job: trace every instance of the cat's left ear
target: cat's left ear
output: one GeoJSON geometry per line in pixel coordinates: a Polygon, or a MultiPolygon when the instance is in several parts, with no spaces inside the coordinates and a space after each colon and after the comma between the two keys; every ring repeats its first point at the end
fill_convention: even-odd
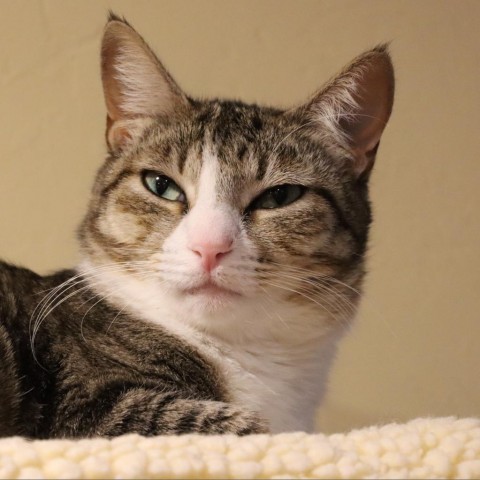
{"type": "Polygon", "coordinates": [[[351,157],[354,174],[358,178],[367,178],[373,166],[381,136],[391,114],[394,94],[394,75],[392,63],[386,45],[381,45],[359,56],[337,76],[323,87],[301,110],[312,129],[327,145],[344,150],[351,157]]]}
{"type": "Polygon", "coordinates": [[[185,111],[189,104],[188,99],[140,35],[124,20],[111,13],[104,31],[101,52],[101,61],[102,79],[107,112],[107,129],[106,136],[108,145],[112,151],[118,150],[137,136],[152,119],[161,116],[165,117],[178,115],[185,111]]]}

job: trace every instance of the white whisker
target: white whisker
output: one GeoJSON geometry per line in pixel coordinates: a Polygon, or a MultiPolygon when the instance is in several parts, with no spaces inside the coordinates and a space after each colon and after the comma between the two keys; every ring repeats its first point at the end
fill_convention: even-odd
{"type": "Polygon", "coordinates": [[[77,274],[53,289],[49,294],[42,299],[34,310],[29,320],[30,343],[33,357],[37,363],[41,366],[37,359],[34,346],[36,337],[39,329],[47,317],[60,305],[65,301],[74,295],[89,288],[92,279],[102,275],[107,272],[133,269],[134,266],[143,266],[148,262],[118,262],[120,263],[98,266],[77,274]],[[65,293],[83,283],[87,283],[87,285],[73,292],[59,300],[65,293]],[[95,271],[95,274],[90,273],[95,271]]]}

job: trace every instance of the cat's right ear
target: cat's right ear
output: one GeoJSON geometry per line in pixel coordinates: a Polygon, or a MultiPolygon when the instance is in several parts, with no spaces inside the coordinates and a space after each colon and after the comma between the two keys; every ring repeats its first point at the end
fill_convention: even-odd
{"type": "Polygon", "coordinates": [[[140,35],[124,20],[111,13],[104,31],[101,50],[101,62],[102,80],[107,112],[107,126],[106,137],[108,145],[111,151],[117,151],[130,142],[156,117],[178,115],[185,111],[189,104],[188,99],[140,35]]]}
{"type": "Polygon", "coordinates": [[[310,101],[299,109],[314,135],[318,137],[329,147],[340,152],[342,156],[349,157],[352,171],[358,179],[367,179],[373,166],[381,136],[391,114],[394,94],[394,72],[387,45],[380,45],[359,56],[348,66],[312,97],[310,101]]]}

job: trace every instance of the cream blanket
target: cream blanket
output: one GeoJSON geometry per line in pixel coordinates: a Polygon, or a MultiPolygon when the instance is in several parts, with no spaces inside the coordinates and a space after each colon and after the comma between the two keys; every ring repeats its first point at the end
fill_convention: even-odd
{"type": "Polygon", "coordinates": [[[433,419],[421,418],[405,424],[393,424],[356,430],[343,434],[330,435],[297,433],[274,435],[257,435],[245,437],[184,435],[147,438],[136,435],[128,435],[112,439],[28,441],[17,437],[0,440],[0,478],[128,478],[147,478],[366,478],[480,478],[480,419],[437,418],[433,419]]]}

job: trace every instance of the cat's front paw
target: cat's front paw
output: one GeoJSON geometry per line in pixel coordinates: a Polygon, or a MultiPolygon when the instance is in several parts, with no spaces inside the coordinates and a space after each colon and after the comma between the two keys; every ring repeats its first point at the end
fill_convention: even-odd
{"type": "Polygon", "coordinates": [[[269,428],[268,423],[257,414],[237,406],[233,405],[226,405],[209,418],[203,425],[205,428],[204,432],[221,434],[230,433],[242,436],[252,434],[269,433],[269,428]]]}

